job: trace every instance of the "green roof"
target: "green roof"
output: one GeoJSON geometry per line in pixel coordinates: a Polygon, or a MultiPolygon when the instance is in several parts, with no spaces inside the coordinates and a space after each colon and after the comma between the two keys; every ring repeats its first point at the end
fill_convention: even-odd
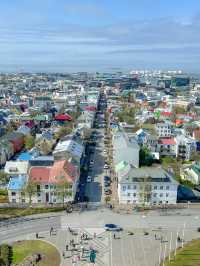
{"type": "Polygon", "coordinates": [[[34,120],[39,121],[46,121],[46,116],[44,115],[36,115],[34,118],[34,120]]]}
{"type": "Polygon", "coordinates": [[[194,170],[198,176],[199,174],[200,176],[200,162],[196,164],[191,167],[193,171],[194,170]]]}

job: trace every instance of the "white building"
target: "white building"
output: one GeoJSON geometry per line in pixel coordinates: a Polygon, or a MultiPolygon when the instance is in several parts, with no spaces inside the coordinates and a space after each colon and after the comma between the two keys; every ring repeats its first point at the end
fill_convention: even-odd
{"type": "Polygon", "coordinates": [[[176,137],[177,147],[177,156],[179,159],[186,160],[190,160],[193,153],[194,152],[196,151],[196,141],[193,139],[189,137],[187,137],[183,135],[179,135],[176,137]]]}
{"type": "Polygon", "coordinates": [[[155,126],[156,132],[159,137],[170,137],[172,134],[172,126],[171,124],[166,122],[167,123],[157,123],[155,126]]]}
{"type": "Polygon", "coordinates": [[[139,167],[139,152],[140,148],[137,142],[134,138],[130,138],[127,134],[119,129],[113,135],[113,157],[114,165],[118,165],[120,162],[124,161],[128,163],[134,167],[139,167]]]}
{"type": "Polygon", "coordinates": [[[176,204],[177,196],[177,191],[178,183],[174,180],[172,176],[161,168],[149,167],[144,167],[137,169],[133,168],[127,173],[119,178],[118,187],[118,191],[119,203],[124,204],[148,205],[169,204],[176,204]]]}

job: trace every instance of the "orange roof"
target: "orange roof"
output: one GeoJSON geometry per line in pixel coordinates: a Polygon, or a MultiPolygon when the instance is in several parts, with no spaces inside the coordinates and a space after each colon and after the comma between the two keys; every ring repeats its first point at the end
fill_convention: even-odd
{"type": "Polygon", "coordinates": [[[75,181],[77,174],[77,172],[76,167],[67,161],[66,160],[62,160],[60,161],[56,161],[52,167],[50,173],[49,182],[52,183],[58,183],[60,177],[64,177],[66,181],[70,182],[71,183],[75,181]]]}
{"type": "Polygon", "coordinates": [[[31,179],[36,182],[41,183],[58,183],[60,179],[58,178],[63,177],[68,182],[73,183],[78,175],[78,171],[74,165],[65,160],[60,160],[62,161],[56,161],[52,167],[32,167],[29,174],[31,179]]]}

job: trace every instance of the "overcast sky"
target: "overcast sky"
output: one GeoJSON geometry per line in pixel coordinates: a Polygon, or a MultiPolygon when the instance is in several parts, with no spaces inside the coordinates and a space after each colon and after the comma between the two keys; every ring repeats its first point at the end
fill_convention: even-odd
{"type": "Polygon", "coordinates": [[[94,0],[0,0],[0,71],[93,71],[107,71],[117,69],[169,69],[182,69],[189,71],[200,72],[200,0],[94,0]]]}

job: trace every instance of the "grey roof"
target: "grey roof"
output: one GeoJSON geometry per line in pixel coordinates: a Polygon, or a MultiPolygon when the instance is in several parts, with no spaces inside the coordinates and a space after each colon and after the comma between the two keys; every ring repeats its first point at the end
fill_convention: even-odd
{"type": "Polygon", "coordinates": [[[140,168],[131,168],[127,175],[123,176],[120,181],[120,183],[125,183],[140,182],[144,182],[145,179],[148,182],[175,182],[177,181],[173,180],[172,176],[163,169],[162,168],[150,167],[142,167],[140,168]]]}

